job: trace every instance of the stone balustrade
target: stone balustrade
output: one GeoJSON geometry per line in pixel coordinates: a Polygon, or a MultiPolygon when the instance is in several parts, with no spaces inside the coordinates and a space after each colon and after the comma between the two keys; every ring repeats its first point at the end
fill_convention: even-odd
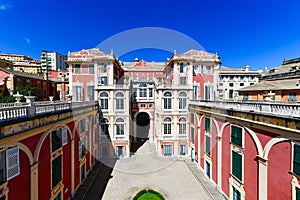
{"type": "Polygon", "coordinates": [[[191,102],[191,106],[195,105],[198,106],[206,106],[220,108],[231,110],[230,109],[234,110],[243,111],[262,113],[264,113],[282,116],[296,117],[300,117],[300,104],[296,103],[282,102],[271,102],[249,101],[214,101],[200,100],[196,101],[192,100],[191,102]]]}
{"type": "Polygon", "coordinates": [[[16,119],[20,118],[31,117],[35,116],[49,113],[53,113],[66,110],[71,110],[74,108],[80,108],[97,105],[98,101],[77,102],[63,102],[59,101],[53,102],[48,101],[44,102],[35,102],[30,104],[26,103],[17,104],[13,103],[5,104],[7,105],[1,104],[0,107],[0,122],[3,121],[16,119]]]}

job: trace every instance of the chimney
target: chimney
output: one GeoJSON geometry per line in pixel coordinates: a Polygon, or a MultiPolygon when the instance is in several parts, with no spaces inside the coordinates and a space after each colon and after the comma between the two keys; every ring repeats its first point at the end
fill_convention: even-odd
{"type": "Polygon", "coordinates": [[[134,60],[134,62],[139,62],[139,58],[138,60],[137,56],[134,60]]]}
{"type": "Polygon", "coordinates": [[[244,71],[248,71],[249,69],[249,65],[244,65],[244,71]]]}

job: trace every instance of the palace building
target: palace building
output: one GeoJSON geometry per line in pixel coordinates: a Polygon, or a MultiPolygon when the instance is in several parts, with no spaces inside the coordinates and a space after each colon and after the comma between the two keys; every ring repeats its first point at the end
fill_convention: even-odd
{"type": "Polygon", "coordinates": [[[155,143],[157,149],[162,155],[169,156],[179,156],[189,154],[189,142],[194,133],[190,133],[190,118],[188,114],[188,105],[191,99],[196,100],[204,99],[208,100],[215,99],[218,74],[218,70],[220,62],[218,55],[196,50],[190,50],[182,54],[175,53],[167,62],[148,62],[136,59],[134,62],[121,62],[116,59],[112,52],[108,54],[102,52],[96,48],[69,53],[67,62],[69,66],[70,84],[70,92],[73,101],[81,101],[94,99],[99,101],[103,118],[100,123],[103,138],[110,138],[114,145],[114,149],[108,149],[103,143],[102,150],[107,156],[116,154],[121,157],[126,157],[130,156],[130,152],[135,152],[136,148],[148,140],[155,143]]]}

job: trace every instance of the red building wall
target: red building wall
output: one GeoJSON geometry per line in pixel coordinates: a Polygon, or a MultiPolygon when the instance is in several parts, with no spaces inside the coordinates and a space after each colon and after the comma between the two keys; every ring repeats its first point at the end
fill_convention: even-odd
{"type": "Polygon", "coordinates": [[[290,142],[282,142],[275,144],[271,149],[269,153],[268,162],[268,199],[276,200],[291,199],[292,199],[291,194],[292,189],[291,188],[291,184],[292,176],[287,172],[291,171],[291,146],[290,142]]]}

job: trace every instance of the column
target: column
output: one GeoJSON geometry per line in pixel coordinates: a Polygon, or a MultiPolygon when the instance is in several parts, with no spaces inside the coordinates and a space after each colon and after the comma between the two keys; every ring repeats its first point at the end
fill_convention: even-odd
{"type": "Polygon", "coordinates": [[[74,156],[74,154],[75,150],[74,152],[75,144],[75,139],[72,139],[71,142],[71,196],[73,195],[74,191],[74,183],[75,185],[74,180],[74,164],[75,166],[74,159],[75,154],[74,156]]]}
{"type": "Polygon", "coordinates": [[[31,181],[30,185],[31,195],[31,200],[38,200],[38,162],[35,163],[30,166],[30,177],[31,181]]]}
{"type": "Polygon", "coordinates": [[[258,192],[259,196],[258,198],[259,200],[263,200],[267,199],[267,160],[259,156],[257,156],[258,166],[258,192]]]}
{"type": "Polygon", "coordinates": [[[218,136],[217,137],[217,184],[220,189],[222,188],[222,137],[218,136]]]}

